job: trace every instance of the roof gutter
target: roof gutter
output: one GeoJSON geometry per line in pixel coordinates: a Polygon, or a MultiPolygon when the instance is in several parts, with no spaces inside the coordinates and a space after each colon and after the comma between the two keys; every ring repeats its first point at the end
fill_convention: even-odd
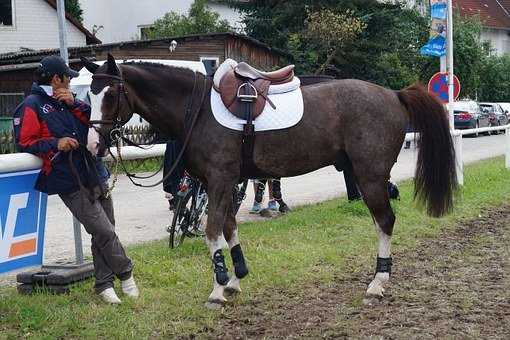
{"type": "MultiPolygon", "coordinates": [[[[15,71],[33,69],[37,68],[40,64],[39,62],[34,62],[36,63],[16,64],[6,65],[0,66],[0,72],[4,72],[15,71]]],[[[70,58],[69,63],[76,63],[80,62],[80,59],[71,59],[70,58]]]]}

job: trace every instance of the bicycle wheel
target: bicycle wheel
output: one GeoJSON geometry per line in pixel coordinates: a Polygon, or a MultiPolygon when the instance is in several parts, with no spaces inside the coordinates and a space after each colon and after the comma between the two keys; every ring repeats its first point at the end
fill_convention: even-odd
{"type": "Polygon", "coordinates": [[[188,231],[190,215],[190,211],[188,206],[190,202],[191,192],[182,197],[179,197],[176,207],[174,211],[174,215],[172,220],[172,224],[169,231],[170,235],[169,241],[169,245],[171,248],[175,248],[179,246],[183,241],[185,236],[188,231]]]}
{"type": "Polygon", "coordinates": [[[195,190],[193,190],[192,204],[190,209],[191,213],[190,224],[190,228],[188,229],[190,236],[200,237],[205,235],[205,215],[207,215],[208,201],[208,197],[206,191],[201,183],[197,182],[196,185],[195,190]]]}
{"type": "Polygon", "coordinates": [[[243,182],[233,187],[233,199],[234,215],[236,215],[242,203],[246,196],[246,191],[248,183],[248,180],[244,180],[243,182]]]}

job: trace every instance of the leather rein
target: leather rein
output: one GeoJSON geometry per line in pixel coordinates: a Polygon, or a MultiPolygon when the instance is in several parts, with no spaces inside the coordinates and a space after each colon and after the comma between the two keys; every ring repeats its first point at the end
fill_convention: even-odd
{"type": "Polygon", "coordinates": [[[90,120],[88,124],[93,128],[105,139],[95,124],[102,124],[113,125],[113,129],[110,132],[110,141],[116,144],[117,152],[116,158],[111,151],[111,146],[107,147],[110,155],[116,162],[115,169],[115,177],[113,181],[112,186],[108,191],[111,192],[117,179],[117,166],[119,163],[131,182],[136,186],[148,188],[158,186],[169,178],[173,173],[181,160],[190,141],[193,129],[198,119],[207,91],[207,78],[203,76],[203,85],[198,106],[193,107],[193,100],[195,94],[199,94],[198,77],[197,72],[194,72],[194,80],[191,95],[189,96],[185,111],[185,120],[184,129],[187,130],[182,149],[175,160],[167,174],[161,180],[154,184],[146,185],[137,182],[132,178],[141,179],[146,179],[151,178],[158,174],[163,168],[163,162],[159,169],[154,173],[148,176],[138,176],[128,171],[122,158],[120,150],[123,140],[127,144],[142,149],[147,150],[148,148],[140,145],[124,136],[122,126],[128,121],[122,121],[120,114],[120,108],[121,96],[126,101],[131,113],[135,113],[129,99],[128,94],[124,85],[125,81],[121,74],[120,76],[104,74],[93,75],[92,79],[109,79],[118,83],[119,92],[117,96],[116,118],[113,120],[90,120]]]}

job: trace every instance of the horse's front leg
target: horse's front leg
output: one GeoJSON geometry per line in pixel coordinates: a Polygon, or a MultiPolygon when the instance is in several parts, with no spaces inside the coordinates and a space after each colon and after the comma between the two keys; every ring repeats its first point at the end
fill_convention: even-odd
{"type": "Polygon", "coordinates": [[[233,206],[234,203],[232,199],[232,203],[229,210],[223,232],[226,240],[229,246],[234,267],[234,274],[230,279],[225,290],[225,295],[232,295],[241,292],[240,283],[240,279],[244,278],[249,273],[240,244],[238,236],[238,231],[233,206]]]}
{"type": "Polygon", "coordinates": [[[229,281],[228,269],[222,252],[223,238],[223,230],[226,223],[231,206],[232,196],[232,185],[230,185],[223,180],[215,180],[214,182],[209,181],[208,193],[209,199],[208,216],[206,230],[206,242],[210,251],[214,274],[213,275],[213,282],[214,286],[206,305],[209,308],[217,308],[223,306],[227,300],[224,298],[224,291],[225,287],[229,281]]]}

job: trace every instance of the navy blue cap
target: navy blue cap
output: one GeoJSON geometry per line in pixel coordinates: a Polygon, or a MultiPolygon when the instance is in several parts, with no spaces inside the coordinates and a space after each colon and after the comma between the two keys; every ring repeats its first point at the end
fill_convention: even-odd
{"type": "Polygon", "coordinates": [[[79,73],[69,68],[61,57],[56,55],[52,55],[54,56],[49,56],[42,59],[40,63],[42,69],[47,75],[51,76],[56,74],[69,76],[71,78],[78,77],[79,73]]]}

